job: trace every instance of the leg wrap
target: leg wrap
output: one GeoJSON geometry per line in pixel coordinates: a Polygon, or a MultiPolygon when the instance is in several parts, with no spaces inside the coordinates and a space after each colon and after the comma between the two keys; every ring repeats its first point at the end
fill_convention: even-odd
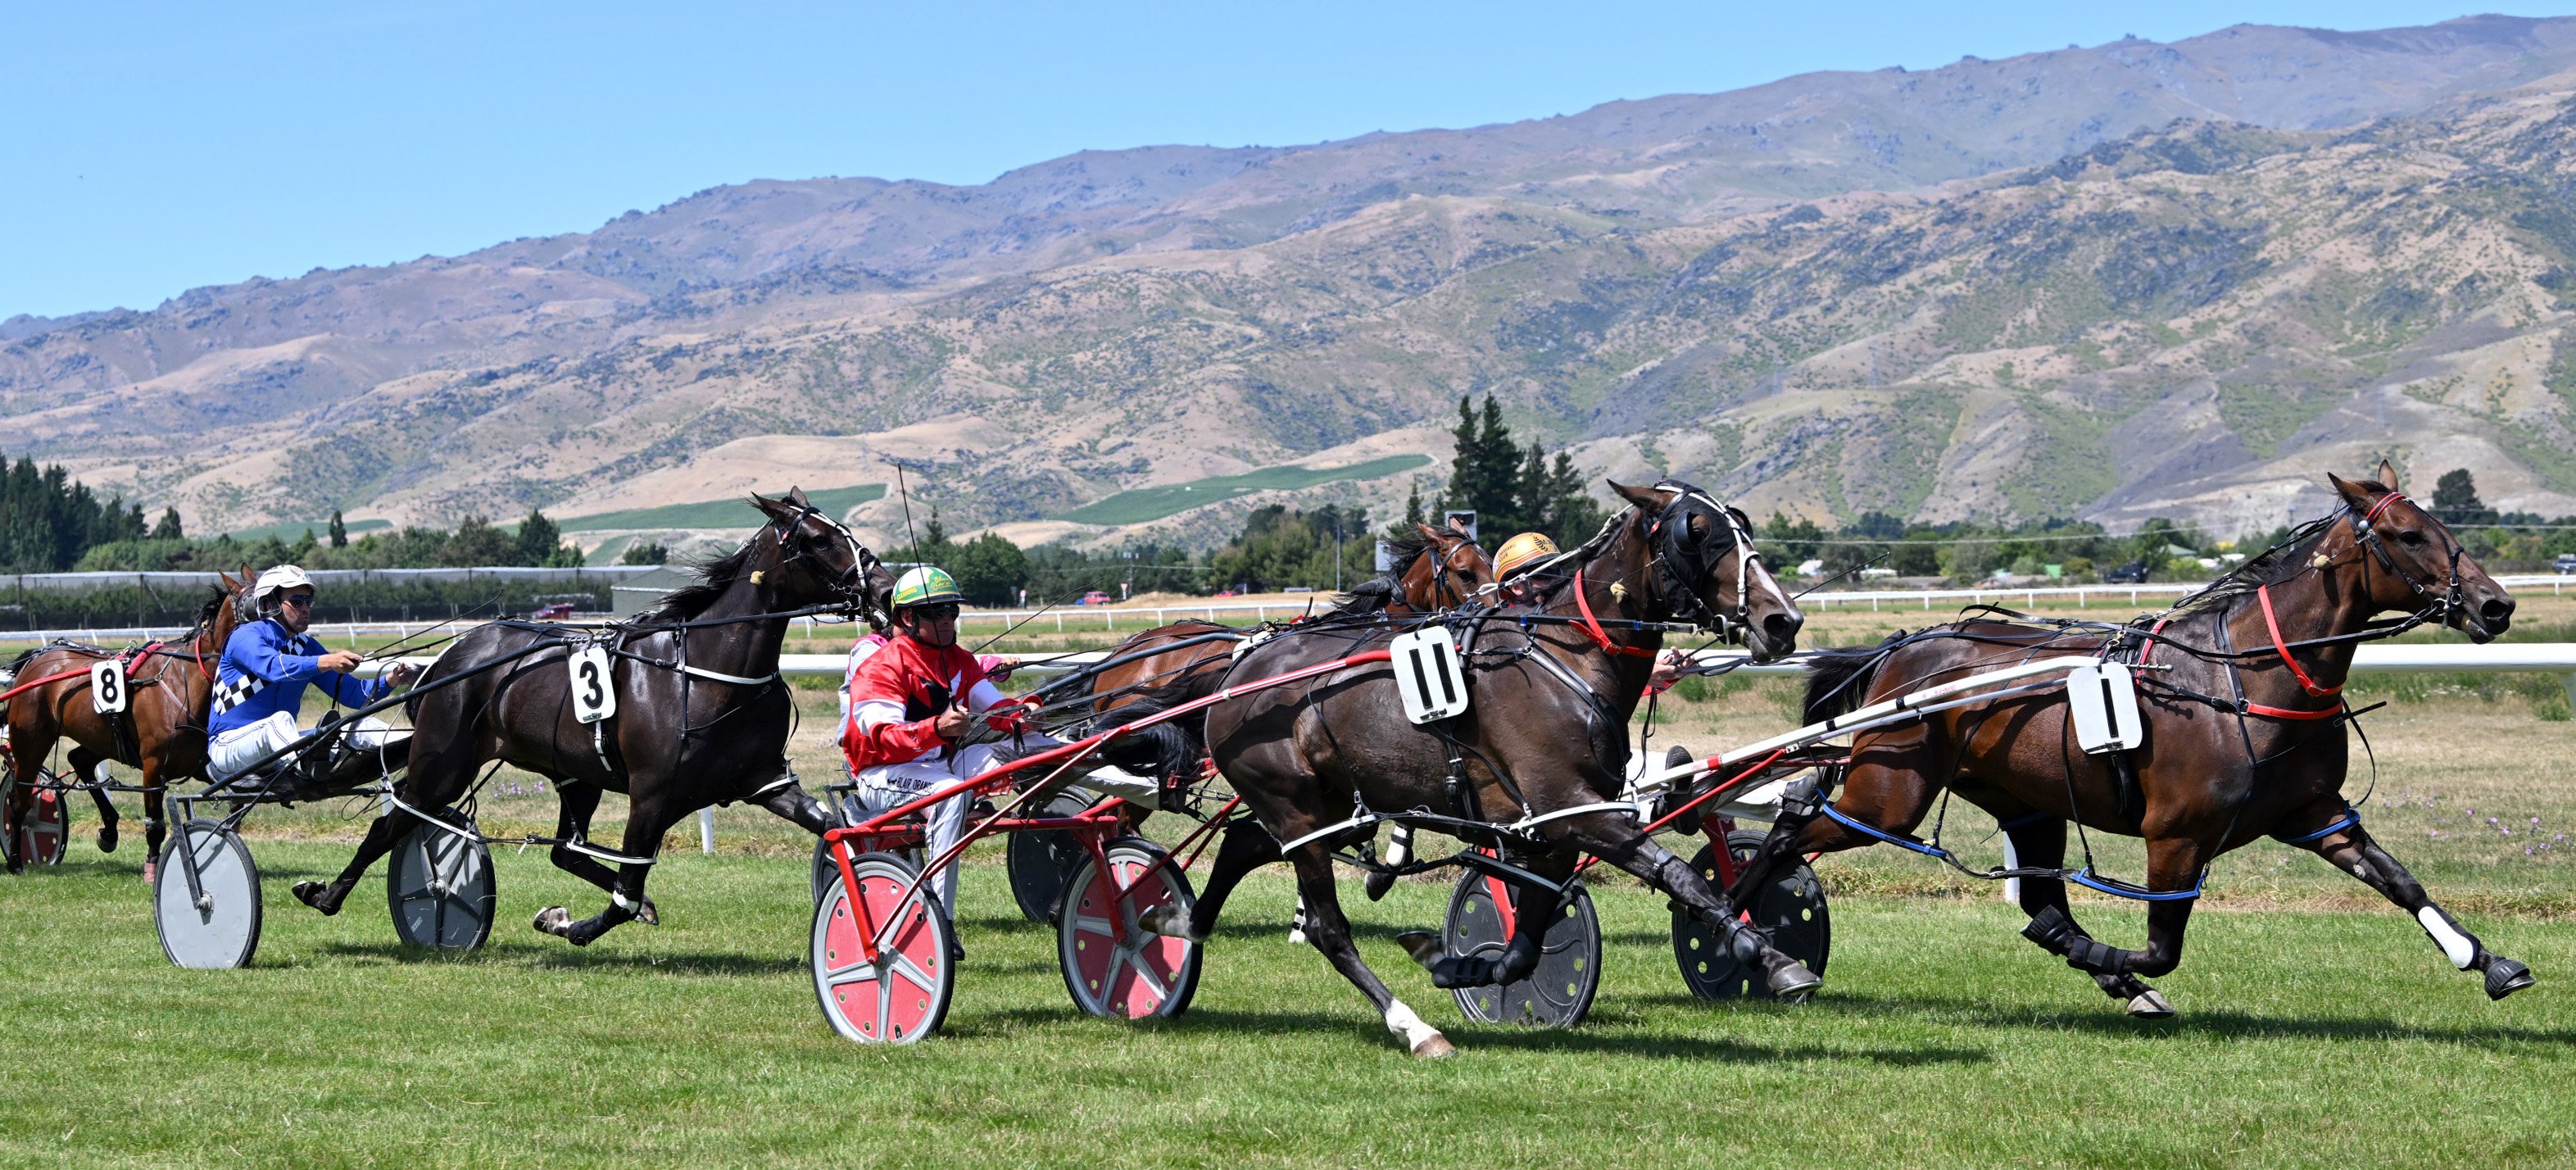
{"type": "Polygon", "coordinates": [[[2126,973],[2126,952],[2093,939],[2053,906],[2049,906],[2033,916],[2022,932],[2025,937],[2050,953],[2065,957],[2072,968],[2096,975],[2120,975],[2126,973]]]}

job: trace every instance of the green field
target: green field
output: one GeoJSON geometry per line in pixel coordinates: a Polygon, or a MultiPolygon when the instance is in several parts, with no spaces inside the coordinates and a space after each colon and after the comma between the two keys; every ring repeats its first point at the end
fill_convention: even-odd
{"type": "Polygon", "coordinates": [[[2160,1025],[2126,1021],[2083,979],[2012,936],[2020,916],[1994,903],[1858,897],[1838,901],[1829,991],[1804,1008],[1696,1003],[1674,976],[1661,899],[1623,886],[1599,898],[1612,948],[1592,1021],[1572,1033],[1468,1026],[1391,941],[1395,930],[1436,920],[1444,887],[1409,882],[1375,906],[1350,896],[1369,962],[1463,1050],[1444,1063],[1409,1059],[1313,950],[1284,940],[1289,885],[1265,874],[1241,891],[1186,1017],[1144,1027],[1078,1017],[1060,985],[1049,932],[1020,920],[989,857],[967,872],[962,983],[945,1031],[917,1047],[872,1050],[839,1041],[818,1018],[800,956],[809,910],[801,857],[676,854],[653,886],[666,926],[628,926],[586,951],[530,931],[526,916],[554,900],[595,909],[598,895],[533,855],[500,859],[503,916],[489,948],[459,960],[404,953],[395,943],[373,881],[333,920],[293,904],[284,887],[339,865],[345,846],[266,840],[268,929],[254,970],[204,974],[166,966],[131,862],[80,849],[68,868],[0,883],[1,991],[18,1057],[0,1111],[0,1159],[12,1164],[1081,1165],[2115,1165],[2563,1164],[2576,1123],[2576,1015],[2559,982],[2576,966],[2576,930],[2532,921],[2472,922],[2495,945],[2532,962],[2544,985],[2493,1005],[2396,913],[2213,912],[2195,922],[2193,963],[2160,983],[2184,1014],[2160,1025]]]}
{"type": "MultiPolygon", "coordinates": [[[[272,536],[290,543],[300,539],[308,530],[318,539],[327,536],[328,524],[327,520],[284,522],[231,532],[229,536],[237,542],[256,542],[272,536]]],[[[390,530],[393,526],[390,521],[382,519],[365,519],[344,522],[345,531],[353,537],[370,532],[390,530]]]]}
{"type": "MultiPolygon", "coordinates": [[[[724,529],[757,527],[759,514],[745,499],[738,497],[564,518],[558,523],[565,532],[588,532],[636,529],[724,529]]],[[[882,497],[885,485],[880,483],[808,492],[809,501],[817,508],[834,515],[882,497]]]]}
{"type": "Polygon", "coordinates": [[[1422,455],[1394,455],[1351,465],[1319,470],[1296,466],[1269,467],[1238,475],[1214,477],[1179,484],[1123,491],[1054,518],[1100,525],[1136,524],[1164,518],[1187,510],[1262,490],[1298,490],[1332,482],[1373,479],[1427,465],[1431,459],[1422,455]]]}

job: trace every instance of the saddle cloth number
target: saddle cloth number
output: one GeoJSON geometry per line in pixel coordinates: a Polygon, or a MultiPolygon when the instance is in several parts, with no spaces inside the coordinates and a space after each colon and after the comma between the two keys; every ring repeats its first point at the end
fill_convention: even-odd
{"type": "Polygon", "coordinates": [[[577,720],[581,724],[593,724],[612,718],[617,711],[610,655],[605,647],[591,646],[571,654],[567,660],[572,701],[577,720]]]}
{"type": "Polygon", "coordinates": [[[129,682],[123,660],[111,658],[93,665],[89,670],[94,710],[101,715],[124,713],[129,707],[129,682]]]}
{"type": "Polygon", "coordinates": [[[2141,747],[2144,738],[2131,669],[2120,663],[2097,663],[2072,670],[2066,678],[2066,691],[2078,745],[2087,755],[2141,747]]]}
{"type": "Polygon", "coordinates": [[[1391,658],[1405,711],[1410,722],[1421,724],[1458,715],[1468,709],[1469,701],[1459,657],[1445,630],[1427,627],[1398,637],[1390,643],[1391,658]]]}

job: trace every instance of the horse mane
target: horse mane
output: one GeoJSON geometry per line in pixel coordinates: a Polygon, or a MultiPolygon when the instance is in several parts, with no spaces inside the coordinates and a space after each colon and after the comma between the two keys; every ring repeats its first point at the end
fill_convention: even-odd
{"type": "Polygon", "coordinates": [[[2342,513],[2336,512],[2304,523],[2281,542],[2242,563],[2174,604],[2165,614],[2170,617],[2209,610],[2273,584],[2279,584],[2306,568],[2309,552],[2342,513]]]}
{"type": "Polygon", "coordinates": [[[218,585],[209,585],[210,596],[201,605],[196,618],[195,632],[202,632],[212,629],[220,615],[223,606],[231,602],[233,596],[218,585]]]}
{"type": "Polygon", "coordinates": [[[758,544],[756,540],[747,542],[734,552],[690,565],[699,574],[699,580],[666,593],[655,609],[644,615],[646,620],[690,620],[702,614],[744,573],[752,552],[758,544]]]}
{"type": "Polygon", "coordinates": [[[1417,530],[1408,530],[1407,534],[1390,538],[1385,541],[1394,569],[1363,582],[1332,598],[1325,615],[1371,614],[1384,610],[1397,594],[1402,576],[1416,559],[1432,549],[1434,543],[1417,530]]]}

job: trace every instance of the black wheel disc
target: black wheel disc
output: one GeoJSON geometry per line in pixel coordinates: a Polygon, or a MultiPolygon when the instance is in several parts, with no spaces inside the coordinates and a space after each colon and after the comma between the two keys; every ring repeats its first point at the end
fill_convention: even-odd
{"type": "MultiPolygon", "coordinates": [[[[1765,930],[1774,946],[1822,976],[1829,956],[1830,924],[1825,893],[1810,867],[1802,861],[1775,874],[1746,907],[1754,924],[1765,930]]],[[[1678,967],[1687,986],[1700,999],[1769,998],[1774,995],[1759,973],[1735,961],[1709,927],[1684,912],[1672,915],[1672,936],[1678,967]]],[[[1737,865],[1747,864],[1767,835],[1760,831],[1741,830],[1729,835],[1728,844],[1737,865]]],[[[1691,861],[1695,870],[1715,888],[1724,889],[1711,845],[1704,845],[1691,861]]]]}
{"type": "MultiPolygon", "coordinates": [[[[1030,922],[1052,922],[1071,871],[1089,861],[1089,856],[1073,833],[1064,829],[1011,833],[1006,840],[1006,865],[1011,890],[1022,913],[1030,922]]],[[[1072,817],[1086,811],[1093,803],[1071,795],[1058,794],[1032,815],[1042,817],[1072,817]]]]}
{"type": "MultiPolygon", "coordinates": [[[[1602,954],[1602,930],[1587,890],[1577,883],[1570,901],[1546,927],[1539,964],[1527,978],[1507,984],[1452,989],[1462,1013],[1476,1022],[1571,1028],[1585,1017],[1598,989],[1602,954]]],[[[1473,869],[1463,872],[1450,897],[1443,938],[1445,952],[1453,956],[1476,955],[1499,958],[1510,937],[1496,908],[1495,898],[1519,899],[1523,892],[1473,869]]]]}

